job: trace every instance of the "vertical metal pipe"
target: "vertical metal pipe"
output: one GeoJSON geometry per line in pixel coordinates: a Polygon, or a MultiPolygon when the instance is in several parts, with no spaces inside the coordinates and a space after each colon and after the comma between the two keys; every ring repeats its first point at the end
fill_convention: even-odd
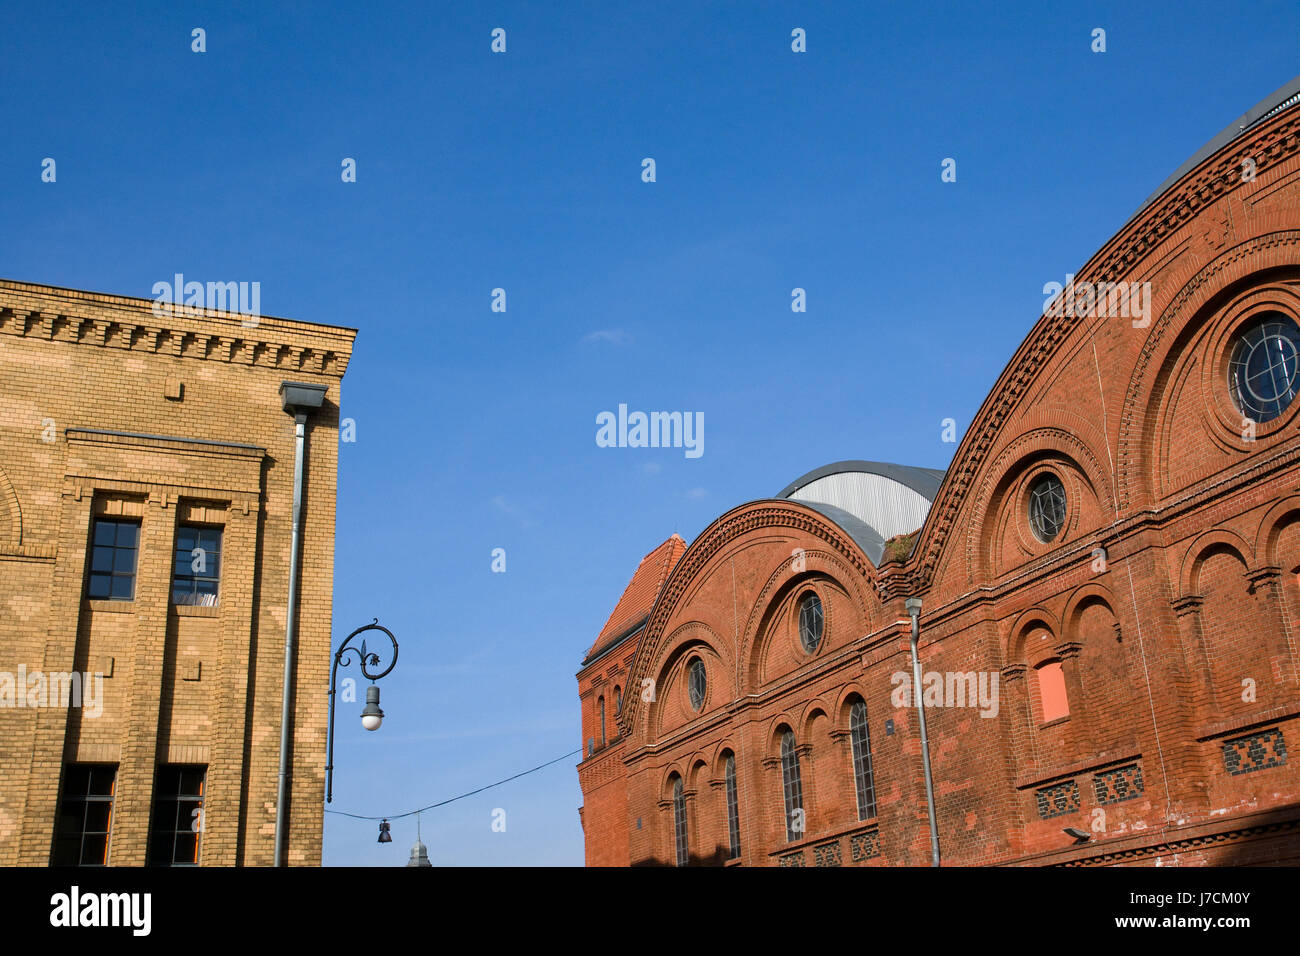
{"type": "Polygon", "coordinates": [[[303,465],[304,460],[306,415],[299,411],[295,416],[295,454],[291,542],[285,645],[279,769],[274,844],[274,867],[284,866],[283,856],[287,818],[286,813],[287,780],[290,754],[290,723],[292,696],[292,678],[296,622],[303,465]]]}
{"type": "Polygon", "coordinates": [[[919,616],[922,601],[916,597],[906,600],[906,606],[911,618],[911,649],[913,668],[913,691],[919,716],[920,730],[926,789],[932,858],[932,866],[936,867],[940,866],[940,855],[929,747],[922,688],[922,676],[918,650],[919,634],[919,616]]]}

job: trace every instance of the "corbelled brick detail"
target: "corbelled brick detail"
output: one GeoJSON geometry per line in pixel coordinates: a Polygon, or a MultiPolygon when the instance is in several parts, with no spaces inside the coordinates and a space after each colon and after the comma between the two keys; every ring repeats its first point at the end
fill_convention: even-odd
{"type": "Polygon", "coordinates": [[[294,449],[293,421],[282,409],[278,385],[286,379],[327,385],[326,405],[309,421],[299,605],[287,863],[320,865],[328,670],[331,653],[331,603],[340,385],[356,331],[292,320],[213,313],[157,317],[150,301],[0,280],[0,451],[0,671],[103,672],[103,713],[95,718],[75,708],[0,708],[0,865],[48,865],[63,767],[71,761],[118,765],[108,862],[119,866],[145,863],[156,767],[164,762],[207,765],[201,860],[205,865],[270,865],[276,796],[294,449]],[[92,524],[97,515],[130,517],[142,524],[133,602],[87,600],[85,582],[92,524]],[[171,579],[177,526],[193,521],[223,527],[219,606],[172,606],[171,579]]]}

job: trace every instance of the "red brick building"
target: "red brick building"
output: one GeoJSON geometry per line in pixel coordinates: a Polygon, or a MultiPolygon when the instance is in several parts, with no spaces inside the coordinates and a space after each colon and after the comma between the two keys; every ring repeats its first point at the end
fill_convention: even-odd
{"type": "Polygon", "coordinates": [[[1038,321],[986,398],[945,473],[852,461],[817,470],[775,496],[728,510],[688,545],[675,535],[646,556],[579,671],[585,758],[579,766],[588,864],[930,865],[932,857],[929,799],[943,865],[1300,864],[1300,763],[1287,755],[1300,739],[1300,370],[1300,77],[1241,117],[1185,164],[1086,265],[1038,321]],[[909,598],[919,599],[920,704],[912,701],[909,598]]]}

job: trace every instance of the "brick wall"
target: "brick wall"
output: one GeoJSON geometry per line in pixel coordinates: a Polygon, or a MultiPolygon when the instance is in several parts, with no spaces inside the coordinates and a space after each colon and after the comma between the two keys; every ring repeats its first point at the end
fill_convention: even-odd
{"type": "Polygon", "coordinates": [[[1300,109],[1291,108],[1248,132],[1194,169],[1132,221],[1079,270],[1075,281],[1151,283],[1150,323],[1106,315],[1044,315],[1019,348],[962,439],[909,560],[877,569],[844,530],[796,501],[759,501],[725,513],[692,543],[667,581],[627,665],[626,686],[650,679],[660,691],[654,701],[633,700],[619,719],[627,811],[583,777],[588,861],[637,864],[674,862],[672,776],[685,780],[693,863],[715,862],[727,829],[716,791],[720,753],[736,753],[744,865],[927,865],[930,847],[918,713],[895,700],[896,674],[911,671],[906,596],[922,597],[922,670],[997,681],[996,714],[940,697],[926,711],[941,850],[945,864],[1102,865],[1278,863],[1300,859],[1300,766],[1289,753],[1300,741],[1300,573],[1299,400],[1277,418],[1248,429],[1226,386],[1232,345],[1255,317],[1272,310],[1300,322],[1300,109]],[[854,694],[867,705],[877,813],[858,820],[847,712],[854,694]],[[1029,490],[1047,473],[1061,481],[1068,502],[1064,528],[1044,544],[1028,525],[1029,490]],[[788,729],[797,740],[807,830],[787,840],[779,740],[788,729]],[[811,655],[799,645],[795,603],[808,588],[818,592],[826,612],[825,639],[811,655]],[[1061,669],[1069,715],[1043,718],[1043,666],[1061,669]],[[684,674],[695,657],[705,662],[710,692],[698,712],[687,699],[684,674]],[[1257,158],[1259,177],[1241,181],[1241,156],[1257,158]],[[1076,844],[1066,826],[1089,835],[1076,844]]]}
{"type": "Polygon", "coordinates": [[[113,864],[136,865],[145,861],[156,766],[162,763],[203,763],[207,768],[202,859],[204,864],[270,864],[276,794],[294,449],[292,417],[283,411],[277,388],[286,379],[327,385],[326,405],[309,420],[295,699],[288,863],[320,863],[327,674],[330,646],[339,388],[355,333],[351,330],[267,317],[248,328],[239,315],[155,316],[150,302],[11,282],[0,284],[0,485],[0,671],[101,672],[104,711],[96,717],[71,707],[0,708],[0,865],[49,863],[62,766],[69,762],[104,762],[118,765],[110,857],[113,864]],[[129,516],[141,525],[134,601],[87,600],[85,582],[92,523],[96,516],[129,516]],[[176,527],[193,521],[223,527],[219,606],[175,606],[170,599],[176,527]]]}

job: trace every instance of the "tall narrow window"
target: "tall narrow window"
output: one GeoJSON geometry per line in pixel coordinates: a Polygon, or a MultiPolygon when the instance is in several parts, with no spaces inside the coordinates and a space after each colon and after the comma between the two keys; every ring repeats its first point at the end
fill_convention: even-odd
{"type": "Polygon", "coordinates": [[[199,864],[201,835],[204,823],[203,814],[205,778],[206,767],[189,765],[164,765],[159,767],[154,787],[154,808],[149,847],[148,866],[192,866],[199,864]]]}
{"type": "Polygon", "coordinates": [[[172,596],[173,604],[184,605],[216,606],[218,602],[222,537],[222,529],[203,526],[180,526],[177,531],[172,596]]]}
{"type": "Polygon", "coordinates": [[[866,820],[876,816],[876,806],[866,706],[862,700],[858,700],[851,706],[850,717],[850,733],[857,800],[859,820],[866,820]]]}
{"type": "Polygon", "coordinates": [[[115,785],[116,767],[111,765],[73,764],[66,766],[51,866],[102,866],[107,864],[115,785]]]}
{"type": "Polygon", "coordinates": [[[787,730],[782,737],[781,752],[783,786],[786,820],[787,841],[792,842],[802,837],[805,830],[805,813],[802,794],[799,762],[794,734],[787,730]]]}
{"type": "Polygon", "coordinates": [[[602,695],[598,700],[599,739],[601,747],[605,746],[607,741],[606,732],[606,717],[605,700],[602,695]]]}
{"type": "Polygon", "coordinates": [[[679,776],[674,776],[673,789],[673,807],[676,865],[685,866],[689,861],[688,839],[683,779],[679,776]]]}
{"type": "Polygon", "coordinates": [[[724,774],[726,797],[729,843],[729,859],[739,858],[741,851],[738,803],[738,794],[735,767],[735,759],[733,754],[728,753],[724,760],[724,774]]]}
{"type": "Polygon", "coordinates": [[[1070,715],[1065,681],[1061,662],[1056,660],[1046,662],[1037,666],[1036,673],[1041,706],[1043,724],[1070,715]]]}
{"type": "Polygon", "coordinates": [[[623,695],[621,687],[616,685],[615,688],[615,715],[616,717],[621,715],[623,706],[623,695]]]}
{"type": "Polygon", "coordinates": [[[87,596],[92,599],[133,600],[140,526],[136,521],[96,519],[94,523],[87,596]]]}

